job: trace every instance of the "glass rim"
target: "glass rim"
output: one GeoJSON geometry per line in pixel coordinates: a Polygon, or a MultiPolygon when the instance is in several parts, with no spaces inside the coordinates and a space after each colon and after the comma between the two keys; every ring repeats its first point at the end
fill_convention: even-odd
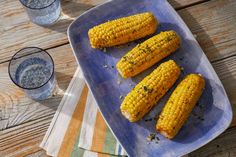
{"type": "Polygon", "coordinates": [[[24,7],[31,9],[37,10],[44,9],[50,6],[56,1],[58,0],[54,0],[53,2],[46,6],[39,8],[34,8],[27,6],[24,2],[23,4],[22,0],[19,0],[24,7]]]}
{"type": "MultiPolygon", "coordinates": [[[[54,62],[50,54],[45,50],[41,48],[37,47],[26,47],[24,48],[23,48],[17,51],[11,58],[8,65],[8,73],[10,78],[14,84],[23,89],[30,90],[32,90],[37,89],[42,87],[49,82],[54,74],[54,69],[55,71],[54,66],[55,68],[54,63],[54,62]],[[53,68],[52,71],[51,75],[46,82],[41,85],[37,87],[31,88],[24,87],[20,85],[16,82],[14,80],[11,75],[10,70],[10,68],[12,60],[14,60],[14,57],[20,52],[25,49],[29,49],[27,48],[35,48],[41,50],[40,52],[42,51],[46,53],[49,57],[51,59],[53,68]]],[[[36,53],[31,53],[34,54],[36,53]]]]}

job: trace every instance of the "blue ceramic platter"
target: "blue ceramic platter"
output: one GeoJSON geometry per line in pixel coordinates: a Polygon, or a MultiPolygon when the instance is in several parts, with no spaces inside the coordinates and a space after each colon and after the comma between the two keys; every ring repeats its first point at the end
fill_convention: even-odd
{"type": "Polygon", "coordinates": [[[70,26],[68,30],[69,40],[77,60],[82,70],[87,83],[98,105],[100,110],[108,125],[120,143],[125,149],[130,157],[159,157],[180,156],[188,153],[204,145],[222,133],[229,125],[232,119],[232,113],[231,106],[221,82],[215,72],[202,50],[190,31],[182,20],[166,0],[113,0],[92,9],[88,11],[75,20],[70,26]],[[152,12],[160,22],[157,32],[173,29],[181,36],[182,40],[181,48],[170,56],[163,60],[144,72],[133,78],[124,80],[119,75],[115,67],[118,60],[128,51],[133,48],[136,44],[146,39],[143,39],[118,47],[107,48],[106,51],[91,48],[87,34],[88,30],[94,26],[110,20],[129,15],[147,11],[152,12]],[[171,141],[158,134],[161,141],[157,144],[154,142],[147,143],[147,136],[155,131],[156,120],[146,121],[144,120],[155,117],[161,110],[164,104],[177,84],[185,75],[191,73],[200,73],[206,78],[206,87],[200,100],[187,122],[176,137],[171,141]],[[161,63],[170,59],[175,60],[184,70],[180,78],[175,85],[157,104],[143,119],[136,123],[131,123],[122,116],[119,109],[122,100],[120,96],[124,96],[143,78],[161,63]]]}

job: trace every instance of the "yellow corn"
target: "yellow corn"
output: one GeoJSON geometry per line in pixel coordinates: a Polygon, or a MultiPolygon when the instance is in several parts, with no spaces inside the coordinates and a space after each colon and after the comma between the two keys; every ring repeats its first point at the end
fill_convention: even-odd
{"type": "Polygon", "coordinates": [[[157,62],[169,55],[180,47],[180,39],[176,32],[172,31],[167,31],[165,32],[161,32],[160,34],[156,35],[140,44],[139,44],[134,48],[130,51],[123,57],[121,59],[117,64],[116,66],[121,76],[125,78],[134,76],[139,73],[150,67],[157,62]]]}
{"type": "Polygon", "coordinates": [[[150,74],[147,76],[138,84],[135,87],[125,98],[120,107],[122,113],[130,122],[134,122],[137,121],[143,117],[157,102],[171,87],[175,82],[179,76],[180,74],[180,69],[178,65],[172,60],[170,60],[164,63],[163,63],[158,67],[150,74]]]}
{"type": "Polygon", "coordinates": [[[110,21],[107,22],[94,27],[93,28],[89,30],[88,34],[90,41],[90,43],[93,48],[98,48],[109,47],[117,45],[122,44],[142,38],[148,35],[153,34],[156,30],[158,25],[158,21],[157,20],[152,13],[148,12],[144,12],[146,13],[136,14],[131,16],[125,17],[110,21]]]}
{"type": "Polygon", "coordinates": [[[156,128],[161,134],[170,139],[174,137],[179,131],[187,119],[190,113],[194,107],[201,95],[205,85],[205,81],[203,77],[201,75],[195,74],[190,74],[178,85],[172,94],[164,107],[164,108],[160,115],[159,119],[157,123],[156,128]]]}

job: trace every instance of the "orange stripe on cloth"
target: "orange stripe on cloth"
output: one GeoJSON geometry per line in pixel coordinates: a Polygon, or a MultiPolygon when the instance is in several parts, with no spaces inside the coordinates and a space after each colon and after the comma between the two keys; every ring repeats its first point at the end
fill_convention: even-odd
{"type": "Polygon", "coordinates": [[[91,149],[92,151],[101,152],[103,151],[103,148],[105,141],[107,126],[99,110],[98,110],[96,118],[96,121],[94,129],[93,138],[91,149]]]}
{"type": "Polygon", "coordinates": [[[100,157],[110,157],[112,156],[108,154],[98,153],[97,156],[100,157]]]}
{"type": "Polygon", "coordinates": [[[58,155],[60,157],[69,157],[71,153],[73,148],[76,141],[76,138],[78,134],[78,130],[80,129],[82,122],[84,110],[85,109],[88,92],[88,87],[85,85],[81,94],[81,96],[79,101],[74,111],[68,127],[62,143],[60,147],[60,149],[58,155]]]}

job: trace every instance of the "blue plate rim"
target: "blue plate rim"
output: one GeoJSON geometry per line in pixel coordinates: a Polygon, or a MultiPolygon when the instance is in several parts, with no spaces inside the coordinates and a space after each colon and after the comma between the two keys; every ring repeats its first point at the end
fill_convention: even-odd
{"type": "MultiPolygon", "coordinates": [[[[168,6],[178,19],[178,20],[184,28],[187,33],[191,35],[192,39],[196,42],[196,45],[201,52],[204,58],[204,61],[208,62],[209,65],[212,70],[212,73],[217,80],[216,81],[223,87],[223,91],[226,97],[229,104],[230,113],[228,113],[230,118],[230,119],[226,125],[220,129],[219,130],[211,139],[206,140],[200,144],[195,147],[194,149],[188,150],[178,155],[182,156],[190,153],[202,147],[213,140],[224,132],[230,125],[233,119],[232,106],[230,102],[227,94],[224,87],[215,70],[202,49],[198,42],[193,35],[193,34],[190,30],[186,24],[180,16],[176,11],[170,4],[167,0],[164,0],[163,3],[166,3],[168,6]]],[[[104,5],[108,5],[108,4],[119,0],[109,0],[107,1],[102,3],[86,11],[79,16],[68,26],[67,33],[68,38],[70,46],[75,57],[78,65],[83,73],[84,73],[83,69],[81,68],[80,63],[77,57],[76,56],[75,50],[72,44],[70,34],[70,30],[73,26],[77,20],[88,13],[104,5]]],[[[92,96],[95,101],[97,106],[98,106],[99,111],[104,119],[106,124],[111,131],[114,136],[121,146],[125,149],[125,148],[121,143],[114,133],[107,121],[104,117],[102,112],[101,112],[100,107],[97,102],[97,101],[94,96],[93,92],[91,92],[92,96]]],[[[90,91],[91,91],[91,88],[89,83],[88,83],[86,78],[84,78],[85,81],[90,91]]]]}

